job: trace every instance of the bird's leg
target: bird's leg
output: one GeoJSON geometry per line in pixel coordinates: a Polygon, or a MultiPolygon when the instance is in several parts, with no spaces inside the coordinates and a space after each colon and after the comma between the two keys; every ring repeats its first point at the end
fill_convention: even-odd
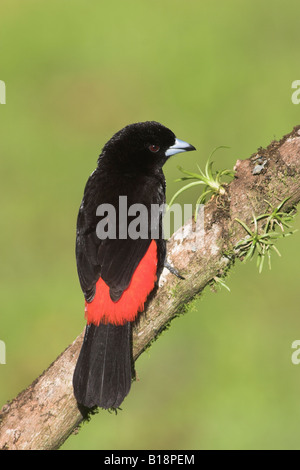
{"type": "Polygon", "coordinates": [[[179,271],[175,268],[169,263],[165,260],[164,265],[165,269],[166,268],[173,274],[180,279],[182,280],[186,279],[178,272],[179,271]]]}

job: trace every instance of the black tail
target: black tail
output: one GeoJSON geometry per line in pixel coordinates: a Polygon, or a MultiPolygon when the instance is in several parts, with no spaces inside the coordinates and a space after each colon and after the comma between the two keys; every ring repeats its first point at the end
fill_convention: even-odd
{"type": "Polygon", "coordinates": [[[92,324],[86,327],[85,336],[81,351],[76,366],[73,379],[74,394],[78,403],[88,408],[98,406],[106,409],[119,407],[130,390],[133,370],[132,363],[131,325],[128,321],[125,325],[117,326],[110,324],[100,324],[98,327],[92,324]]]}

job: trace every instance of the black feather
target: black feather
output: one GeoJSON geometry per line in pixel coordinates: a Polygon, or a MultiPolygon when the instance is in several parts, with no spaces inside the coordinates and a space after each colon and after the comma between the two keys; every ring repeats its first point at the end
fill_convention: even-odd
{"type": "Polygon", "coordinates": [[[131,341],[131,323],[126,323],[125,325],[117,326],[111,324],[89,325],[86,328],[84,341],[82,347],[75,370],[73,380],[74,394],[77,401],[82,405],[88,408],[98,406],[106,409],[113,408],[118,408],[130,390],[133,370],[132,364],[131,341]]]}

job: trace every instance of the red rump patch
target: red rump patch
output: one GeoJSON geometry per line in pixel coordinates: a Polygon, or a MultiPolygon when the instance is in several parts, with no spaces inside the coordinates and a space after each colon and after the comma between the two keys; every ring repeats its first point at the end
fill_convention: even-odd
{"type": "Polygon", "coordinates": [[[100,276],[96,286],[96,295],[91,303],[85,302],[85,315],[88,324],[92,323],[98,326],[100,322],[103,323],[111,323],[117,325],[121,325],[129,321],[133,321],[136,317],[138,313],[143,311],[145,302],[148,296],[153,289],[157,278],[157,247],[156,243],[153,239],[146,253],[135,270],[128,288],[124,291],[120,299],[116,302],[112,302],[109,292],[109,287],[100,276]]]}

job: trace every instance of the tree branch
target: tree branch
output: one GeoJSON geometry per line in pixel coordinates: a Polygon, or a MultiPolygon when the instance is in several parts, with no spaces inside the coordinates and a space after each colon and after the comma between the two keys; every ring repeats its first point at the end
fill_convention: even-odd
{"type": "MultiPolygon", "coordinates": [[[[134,329],[133,340],[133,352],[135,360],[166,326],[169,322],[183,311],[188,303],[218,276],[225,275],[236,255],[234,248],[238,241],[245,237],[244,228],[234,220],[238,218],[250,225],[254,215],[264,214],[268,206],[266,200],[275,206],[289,196],[283,210],[288,211],[300,201],[300,125],[278,142],[273,142],[265,149],[260,149],[247,160],[239,160],[236,165],[236,177],[227,187],[224,195],[212,198],[205,206],[204,228],[197,228],[194,221],[188,221],[183,228],[185,237],[181,238],[178,230],[168,242],[168,261],[185,276],[185,280],[180,280],[165,270],[162,274],[159,291],[148,301],[145,313],[139,319],[134,329]]],[[[45,450],[56,449],[66,440],[83,419],[73,395],[72,376],[83,338],[82,333],[55,361],[46,371],[12,401],[4,406],[0,413],[0,448],[12,450],[23,449],[45,450]]]]}

